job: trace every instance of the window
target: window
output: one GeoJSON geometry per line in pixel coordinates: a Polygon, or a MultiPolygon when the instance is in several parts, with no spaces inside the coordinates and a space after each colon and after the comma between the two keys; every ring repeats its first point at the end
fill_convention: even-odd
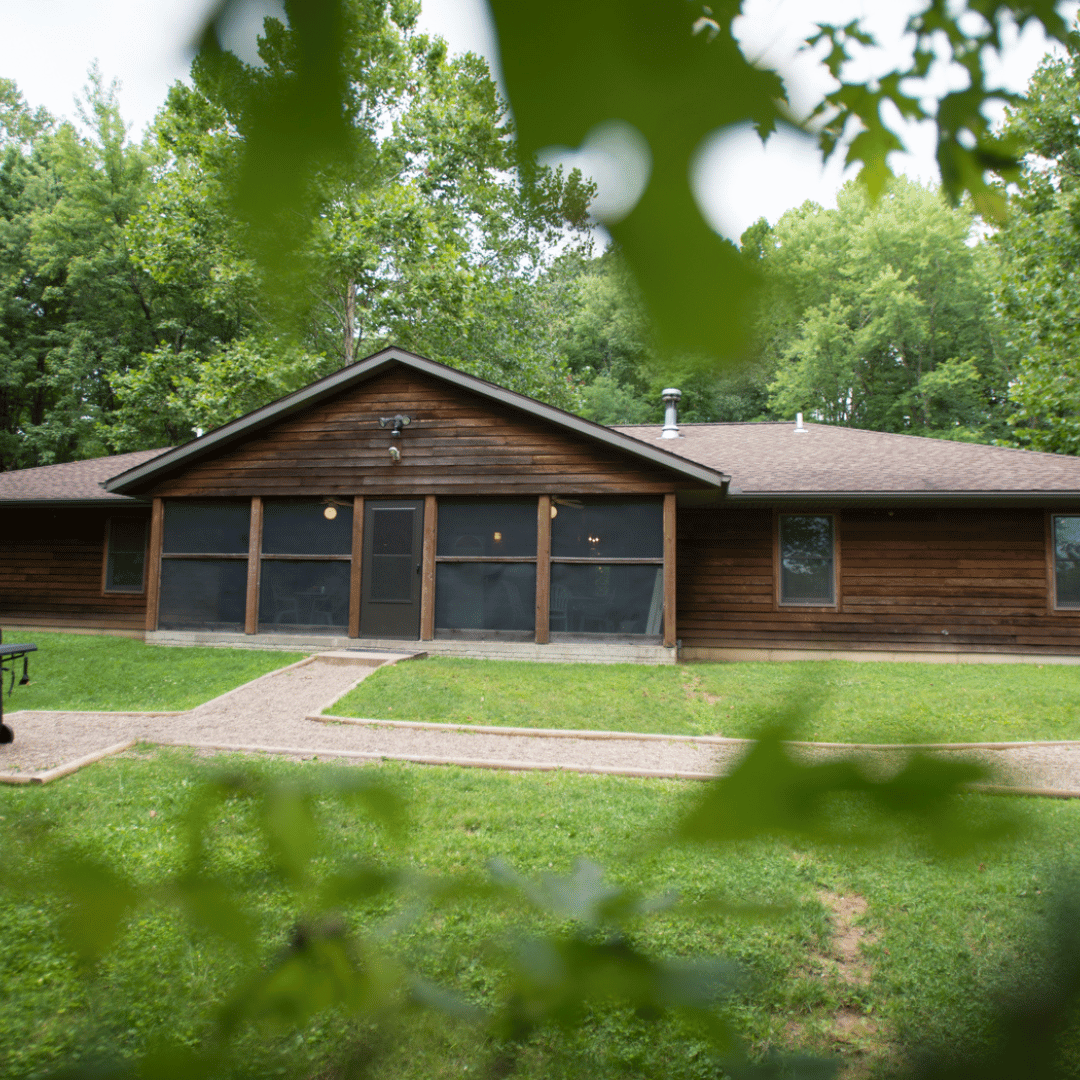
{"type": "Polygon", "coordinates": [[[778,519],[778,581],[779,603],[785,605],[836,606],[835,520],[832,515],[779,514],[778,519]]]}
{"type": "Polygon", "coordinates": [[[1080,516],[1064,516],[1054,515],[1053,522],[1055,608],[1080,608],[1080,516]]]}
{"type": "Polygon", "coordinates": [[[142,593],[144,589],[145,560],[148,526],[146,519],[110,518],[107,524],[103,590],[107,593],[142,593]]]}
{"type": "Polygon", "coordinates": [[[655,635],[661,634],[663,609],[663,504],[657,500],[589,500],[554,498],[552,504],[550,631],[557,633],[655,635]]]}
{"type": "Polygon", "coordinates": [[[496,632],[516,637],[531,637],[535,626],[537,531],[537,504],[535,500],[445,500],[439,501],[436,564],[435,629],[462,634],[479,631],[496,632]]]}

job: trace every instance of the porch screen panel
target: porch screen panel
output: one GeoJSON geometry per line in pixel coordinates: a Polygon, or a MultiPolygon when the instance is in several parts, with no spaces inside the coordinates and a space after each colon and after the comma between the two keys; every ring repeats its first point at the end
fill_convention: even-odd
{"type": "Polygon", "coordinates": [[[552,523],[551,552],[553,558],[621,559],[654,558],[663,559],[663,535],[662,504],[658,501],[584,502],[580,500],[554,498],[553,503],[556,513],[552,523]]]}
{"type": "Polygon", "coordinates": [[[535,625],[537,526],[535,500],[496,500],[448,499],[439,501],[438,534],[436,556],[435,628],[440,631],[505,633],[527,637],[534,633],[535,625]]]}
{"type": "Polygon", "coordinates": [[[166,500],[164,510],[163,554],[247,554],[250,523],[250,502],[231,501],[197,502],[166,500]]]}
{"type": "Polygon", "coordinates": [[[163,559],[161,569],[159,611],[159,626],[163,629],[204,629],[226,631],[242,631],[244,626],[247,578],[247,560],[200,559],[163,559]]]}
{"type": "Polygon", "coordinates": [[[554,497],[552,501],[550,606],[548,623],[552,634],[659,636],[663,628],[663,505],[660,499],[586,499],[554,497]]]}
{"type": "Polygon", "coordinates": [[[1080,516],[1054,516],[1053,522],[1054,532],[1054,553],[1055,605],[1060,608],[1080,608],[1080,516]]]}
{"type": "Polygon", "coordinates": [[[325,498],[264,500],[259,597],[259,629],[343,632],[348,628],[353,507],[344,501],[325,498]]]}
{"type": "Polygon", "coordinates": [[[658,635],[662,629],[663,599],[662,566],[623,564],[577,564],[553,563],[551,570],[551,598],[550,627],[553,632],[658,635]]]}
{"type": "Polygon", "coordinates": [[[250,526],[250,502],[234,500],[195,501],[166,499],[164,506],[163,536],[158,624],[161,629],[203,629],[225,631],[243,631],[245,619],[248,539],[250,526]]]}
{"type": "Polygon", "coordinates": [[[329,501],[316,499],[288,501],[266,499],[263,506],[262,554],[305,555],[351,555],[352,506],[342,501],[329,501]]]}
{"type": "Polygon", "coordinates": [[[348,627],[349,595],[349,562],[344,562],[264,561],[260,586],[259,624],[266,627],[297,626],[340,630],[348,627]]]}
{"type": "Polygon", "coordinates": [[[438,565],[436,581],[436,627],[445,629],[509,631],[533,631],[535,619],[536,563],[490,563],[476,562],[438,565]]]}

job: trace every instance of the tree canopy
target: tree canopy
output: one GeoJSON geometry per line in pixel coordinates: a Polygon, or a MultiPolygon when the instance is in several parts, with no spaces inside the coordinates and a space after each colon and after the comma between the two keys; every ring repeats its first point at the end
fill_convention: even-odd
{"type": "Polygon", "coordinates": [[[1075,105],[1080,91],[1080,35],[1069,37],[1065,56],[1045,59],[1032,79],[1026,97],[1009,111],[1006,133],[1027,150],[1017,190],[1010,199],[1010,217],[995,239],[1002,258],[1002,273],[997,293],[1001,309],[1010,325],[1021,360],[1008,394],[1016,413],[1010,418],[1018,445],[1070,454],[1080,453],[1080,285],[1075,278],[1080,251],[1080,122],[1075,105]]]}

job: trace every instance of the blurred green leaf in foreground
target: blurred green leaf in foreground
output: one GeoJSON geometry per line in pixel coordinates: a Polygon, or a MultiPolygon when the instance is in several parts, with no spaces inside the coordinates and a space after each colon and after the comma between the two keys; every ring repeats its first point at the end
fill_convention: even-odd
{"type": "MultiPolygon", "coordinates": [[[[756,278],[732,245],[716,235],[703,218],[690,188],[693,163],[707,136],[731,125],[751,122],[764,138],[781,123],[808,125],[826,157],[842,148],[873,196],[882,190],[891,173],[887,156],[905,149],[886,106],[907,120],[933,120],[938,130],[937,156],[946,193],[955,200],[970,192],[979,213],[1000,220],[1005,203],[990,174],[1014,177],[1017,151],[994,136],[982,108],[989,102],[1014,100],[1015,95],[987,83],[987,73],[1010,25],[1040,24],[1051,40],[1065,41],[1068,28],[1050,0],[968,0],[960,5],[931,0],[907,22],[911,62],[863,82],[846,80],[850,62],[873,52],[879,43],[856,21],[842,26],[823,23],[809,40],[838,84],[805,122],[790,115],[781,78],[745,58],[731,29],[743,6],[737,1],[705,5],[678,0],[599,0],[585,5],[553,0],[538,8],[508,0],[490,0],[522,160],[547,147],[573,147],[598,139],[624,160],[634,158],[645,184],[635,205],[621,208],[604,220],[638,280],[661,344],[669,355],[692,354],[723,362],[736,356],[745,336],[745,308],[756,278]],[[934,106],[925,97],[925,78],[943,61],[963,69],[969,86],[944,95],[934,106]]],[[[289,223],[307,175],[330,169],[363,170],[370,157],[370,136],[354,138],[348,121],[359,99],[380,89],[354,83],[356,31],[367,13],[382,18],[382,5],[360,0],[310,0],[285,4],[292,33],[289,78],[253,98],[246,112],[247,150],[237,181],[240,204],[266,249],[281,259],[294,244],[289,223]]],[[[238,0],[226,0],[215,10],[202,37],[200,60],[228,77],[230,68],[216,29],[238,0]]],[[[399,19],[415,6],[398,0],[393,15],[399,19]]]]}

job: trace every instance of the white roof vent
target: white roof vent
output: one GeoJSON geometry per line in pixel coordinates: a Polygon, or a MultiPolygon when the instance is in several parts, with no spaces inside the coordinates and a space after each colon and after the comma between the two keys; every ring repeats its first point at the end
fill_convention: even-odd
{"type": "Polygon", "coordinates": [[[679,438],[677,419],[677,407],[682,395],[680,390],[675,388],[670,388],[662,390],[662,397],[665,407],[665,421],[660,438],[679,438]]]}
{"type": "Polygon", "coordinates": [[[808,429],[803,426],[803,414],[800,412],[796,414],[796,421],[794,431],[797,434],[802,433],[806,433],[808,429]]]}

